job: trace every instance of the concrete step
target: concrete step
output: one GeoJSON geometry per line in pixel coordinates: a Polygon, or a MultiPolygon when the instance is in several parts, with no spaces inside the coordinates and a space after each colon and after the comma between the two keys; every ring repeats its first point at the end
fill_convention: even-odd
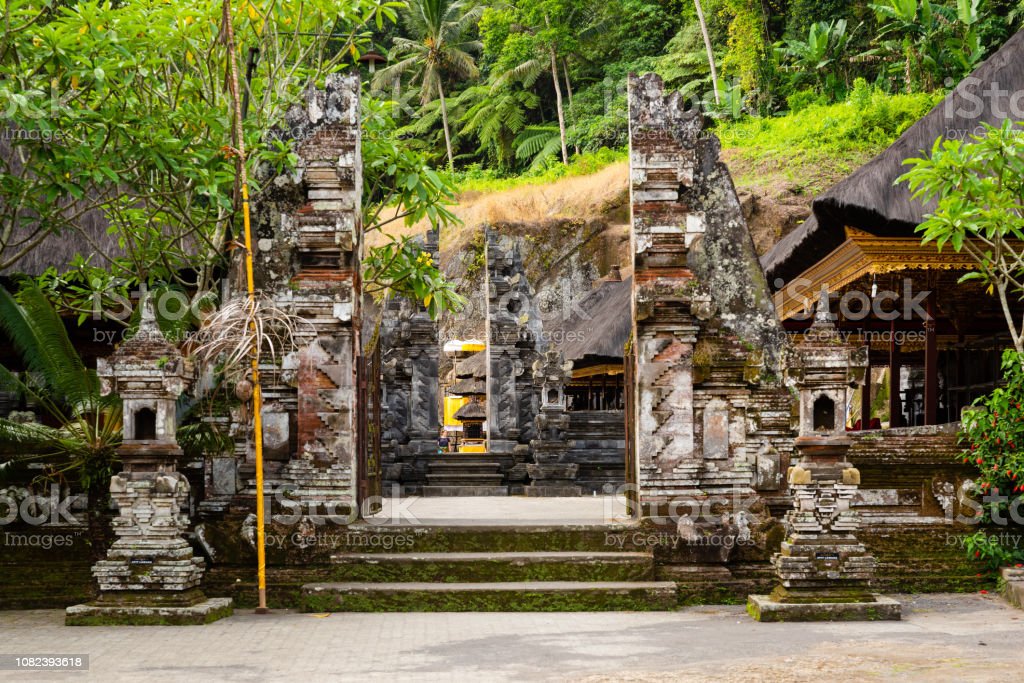
{"type": "Polygon", "coordinates": [[[393,553],[407,550],[418,553],[431,552],[568,552],[646,551],[652,547],[648,532],[635,521],[603,524],[547,524],[504,526],[465,523],[460,525],[428,526],[404,524],[380,524],[358,523],[349,526],[344,536],[344,545],[338,545],[332,554],[343,552],[370,553],[393,553]]]}
{"type": "Polygon", "coordinates": [[[438,473],[428,472],[426,478],[431,485],[443,485],[447,484],[454,485],[473,485],[494,486],[501,485],[504,476],[500,473],[438,473]]]}
{"type": "MultiPolygon", "coordinates": [[[[421,495],[425,497],[501,496],[509,495],[508,486],[489,484],[464,484],[443,482],[422,486],[421,495]]],[[[499,485],[502,478],[498,477],[499,485]]]]}
{"type": "Polygon", "coordinates": [[[419,552],[397,553],[343,553],[332,556],[331,580],[349,582],[439,582],[446,583],[488,581],[492,582],[525,581],[633,581],[654,579],[653,554],[642,552],[557,552],[419,552]]]}
{"type": "Polygon", "coordinates": [[[302,611],[307,612],[455,612],[478,611],[513,612],[598,611],[635,611],[670,610],[676,607],[676,588],[673,582],[598,582],[529,581],[523,582],[467,583],[312,583],[302,587],[302,611]]]}

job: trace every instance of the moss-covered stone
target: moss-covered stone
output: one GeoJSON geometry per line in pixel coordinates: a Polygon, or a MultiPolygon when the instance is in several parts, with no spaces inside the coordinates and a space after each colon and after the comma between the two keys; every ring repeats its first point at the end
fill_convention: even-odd
{"type": "Polygon", "coordinates": [[[302,598],[302,610],[307,612],[499,612],[645,611],[674,609],[677,605],[672,589],[653,589],[640,584],[635,588],[606,589],[599,585],[571,590],[524,589],[512,591],[483,587],[476,590],[422,590],[412,589],[336,590],[305,587],[302,598]]]}

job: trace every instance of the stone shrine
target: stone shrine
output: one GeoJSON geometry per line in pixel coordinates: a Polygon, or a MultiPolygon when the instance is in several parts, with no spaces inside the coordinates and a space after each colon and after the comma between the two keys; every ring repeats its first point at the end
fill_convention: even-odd
{"type": "Polygon", "coordinates": [[[567,461],[569,446],[568,432],[569,420],[564,389],[565,384],[571,376],[572,362],[566,362],[557,350],[549,350],[533,364],[533,381],[539,392],[541,408],[534,421],[537,437],[530,442],[534,463],[525,466],[532,482],[524,488],[527,496],[581,496],[581,488],[575,484],[580,464],[567,461]]]}
{"type": "Polygon", "coordinates": [[[110,492],[119,512],[113,523],[116,538],[105,559],[96,563],[91,571],[101,590],[96,602],[69,607],[66,612],[67,625],[120,624],[176,624],[207,623],[231,614],[231,599],[223,598],[206,599],[199,586],[206,565],[183,536],[189,526],[189,517],[181,511],[188,508],[190,487],[186,478],[177,469],[177,462],[182,453],[176,438],[176,401],[192,381],[192,368],[178,350],[161,334],[148,299],[144,303],[139,330],[108,359],[99,359],[97,372],[105,396],[116,392],[123,402],[124,436],[118,451],[124,469],[111,478],[110,492]]]}
{"type": "Polygon", "coordinates": [[[863,383],[867,358],[867,347],[854,348],[844,343],[833,324],[828,303],[828,292],[823,290],[814,322],[795,349],[787,372],[799,393],[799,436],[794,441],[800,460],[789,469],[788,481],[793,498],[793,509],[786,514],[787,537],[771,561],[781,582],[770,595],[750,595],[747,610],[760,621],[900,620],[900,603],[869,592],[877,561],[856,537],[860,517],[851,505],[860,485],[860,473],[846,458],[853,441],[846,435],[846,409],[853,386],[863,383]]]}

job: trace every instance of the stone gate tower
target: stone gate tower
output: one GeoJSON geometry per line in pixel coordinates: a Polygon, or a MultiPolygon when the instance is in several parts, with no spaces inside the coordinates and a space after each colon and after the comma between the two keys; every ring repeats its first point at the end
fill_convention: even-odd
{"type": "Polygon", "coordinates": [[[791,398],[779,380],[785,340],[727,168],[719,159],[719,141],[704,128],[700,111],[685,109],[686,100],[677,94],[666,95],[657,75],[629,78],[629,101],[634,341],[636,358],[635,445],[640,504],[648,514],[677,501],[728,500],[720,517],[696,521],[704,530],[743,533],[743,520],[731,515],[740,501],[756,499],[756,492],[780,489],[779,468],[791,449],[791,398]]]}

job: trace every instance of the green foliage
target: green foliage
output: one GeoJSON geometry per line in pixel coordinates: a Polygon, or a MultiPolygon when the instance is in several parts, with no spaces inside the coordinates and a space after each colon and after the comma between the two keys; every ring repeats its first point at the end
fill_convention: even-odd
{"type": "Polygon", "coordinates": [[[785,70],[792,74],[791,85],[797,87],[809,82],[820,92],[827,90],[834,90],[842,79],[844,87],[847,74],[847,47],[851,38],[845,18],[830,22],[819,22],[811,25],[806,40],[790,39],[776,48],[777,53],[785,62],[785,70]]]}
{"type": "Polygon", "coordinates": [[[424,303],[435,319],[445,310],[457,310],[463,303],[431,259],[415,242],[387,234],[387,226],[398,221],[408,226],[426,219],[435,231],[458,221],[448,207],[454,203],[455,188],[450,177],[431,168],[424,154],[411,148],[400,138],[390,103],[367,99],[363,103],[363,216],[364,232],[380,232],[387,239],[384,245],[371,248],[364,258],[363,286],[370,295],[398,294],[424,303]]]}
{"type": "Polygon", "coordinates": [[[976,267],[960,280],[979,280],[999,297],[1014,344],[1018,352],[1024,353],[1024,323],[1014,320],[1011,299],[1020,300],[1024,295],[1024,251],[1019,247],[1024,236],[1024,139],[1018,125],[1009,119],[999,128],[986,125],[984,134],[973,136],[970,141],[937,139],[928,157],[906,160],[911,169],[896,181],[908,183],[914,198],[926,202],[935,200],[938,206],[917,229],[922,235],[923,244],[934,243],[940,251],[948,243],[955,251],[968,254],[976,267]]]}
{"type": "MultiPolygon", "coordinates": [[[[976,401],[970,410],[964,412],[959,442],[966,447],[962,455],[963,463],[977,466],[978,474],[974,484],[974,493],[985,497],[978,523],[1012,524],[1011,510],[1019,511],[1024,503],[1024,427],[1024,411],[1021,406],[1024,399],[1024,355],[1009,350],[1004,353],[1002,361],[1005,385],[976,401]]],[[[999,535],[990,535],[984,531],[979,531],[967,540],[967,550],[972,556],[985,562],[993,569],[1011,562],[1024,560],[1024,549],[1001,547],[999,535]]]]}
{"type": "Polygon", "coordinates": [[[506,170],[512,167],[516,153],[514,147],[516,138],[524,129],[527,124],[529,111],[535,110],[539,103],[539,97],[532,92],[508,88],[494,88],[484,85],[467,88],[453,102],[455,106],[464,109],[459,119],[463,126],[459,133],[476,137],[479,142],[478,152],[485,153],[488,161],[499,170],[506,170]]]}
{"type": "Polygon", "coordinates": [[[0,471],[18,469],[11,464],[33,458],[46,459],[46,475],[62,482],[70,481],[87,490],[108,480],[117,459],[115,449],[121,440],[121,410],[119,400],[112,396],[102,396],[95,371],[87,369],[69,339],[63,322],[38,286],[30,279],[24,279],[16,296],[0,287],[0,327],[13,344],[27,370],[19,374],[0,364],[0,380],[5,388],[32,402],[44,415],[47,424],[15,422],[8,418],[0,418],[0,454],[8,456],[0,471]]]}
{"type": "MultiPolygon", "coordinates": [[[[186,272],[199,272],[199,287],[208,286],[212,270],[221,263],[223,240],[233,219],[234,165],[230,148],[230,119],[225,74],[227,55],[220,37],[222,1],[200,0],[185,5],[154,0],[130,0],[113,4],[91,0],[41,14],[32,2],[6,3],[7,24],[0,61],[0,100],[8,111],[10,127],[37,134],[14,141],[16,154],[0,158],[0,268],[12,266],[47,234],[78,231],[81,216],[92,209],[104,214],[124,256],[110,259],[113,275],[148,282],[172,282],[186,272]]],[[[235,4],[234,21],[239,43],[259,48],[262,61],[250,85],[245,137],[253,152],[249,164],[261,162],[263,135],[279,122],[304,85],[346,65],[368,41],[367,27],[394,15],[394,3],[371,0],[310,0],[301,8],[277,2],[235,4]]]]}
{"type": "Polygon", "coordinates": [[[861,80],[856,83],[849,101],[833,105],[809,104],[782,117],[749,119],[720,125],[717,130],[725,148],[733,149],[750,160],[762,159],[789,160],[803,168],[862,154],[868,155],[880,152],[942,99],[940,95],[889,95],[870,88],[861,80]]]}
{"type": "Polygon", "coordinates": [[[748,93],[758,93],[763,98],[768,97],[770,88],[771,54],[768,49],[764,27],[765,21],[761,2],[757,0],[723,0],[723,12],[730,17],[728,32],[728,45],[729,49],[723,62],[723,67],[736,75],[739,79],[741,88],[748,93]]]}
{"type": "Polygon", "coordinates": [[[944,77],[958,80],[969,73],[982,58],[984,51],[978,31],[983,0],[956,0],[954,8],[925,0],[888,0],[884,3],[868,5],[875,11],[881,29],[876,39],[877,47],[867,54],[871,56],[880,56],[884,59],[883,73],[896,83],[902,83],[908,92],[916,89],[931,90],[942,85],[944,77]]]}
{"type": "Polygon", "coordinates": [[[551,159],[556,157],[559,152],[561,140],[558,125],[529,126],[517,136],[514,142],[517,160],[531,160],[529,170],[533,171],[546,166],[551,159]]]}
{"type": "Polygon", "coordinates": [[[606,148],[574,156],[568,165],[555,164],[510,177],[503,177],[492,169],[484,169],[478,166],[472,166],[457,174],[457,185],[460,192],[492,192],[533,185],[541,185],[555,181],[561,178],[590,175],[612,164],[622,162],[627,159],[626,149],[614,150],[606,148]]]}
{"type": "Polygon", "coordinates": [[[392,238],[388,244],[372,251],[363,263],[366,283],[382,283],[375,287],[371,284],[366,289],[367,293],[385,295],[397,295],[422,303],[432,318],[436,319],[445,311],[459,310],[465,303],[464,298],[456,292],[455,285],[444,278],[433,262],[431,255],[422,250],[412,237],[392,238]]]}
{"type": "Polygon", "coordinates": [[[373,84],[378,87],[386,86],[404,77],[419,89],[420,101],[425,105],[438,98],[449,166],[454,166],[454,155],[448,121],[444,81],[453,78],[460,79],[473,78],[479,73],[472,53],[480,51],[480,42],[466,39],[467,30],[481,17],[481,6],[472,7],[464,0],[410,0],[404,15],[407,35],[394,38],[390,56],[391,64],[376,74],[373,84]]]}
{"type": "MultiPolygon", "coordinates": [[[[661,76],[668,87],[688,93],[703,89],[710,89],[710,69],[699,25],[695,22],[686,25],[666,44],[664,54],[654,60],[653,69],[661,76]]],[[[716,60],[721,61],[720,55],[716,60]]]]}

